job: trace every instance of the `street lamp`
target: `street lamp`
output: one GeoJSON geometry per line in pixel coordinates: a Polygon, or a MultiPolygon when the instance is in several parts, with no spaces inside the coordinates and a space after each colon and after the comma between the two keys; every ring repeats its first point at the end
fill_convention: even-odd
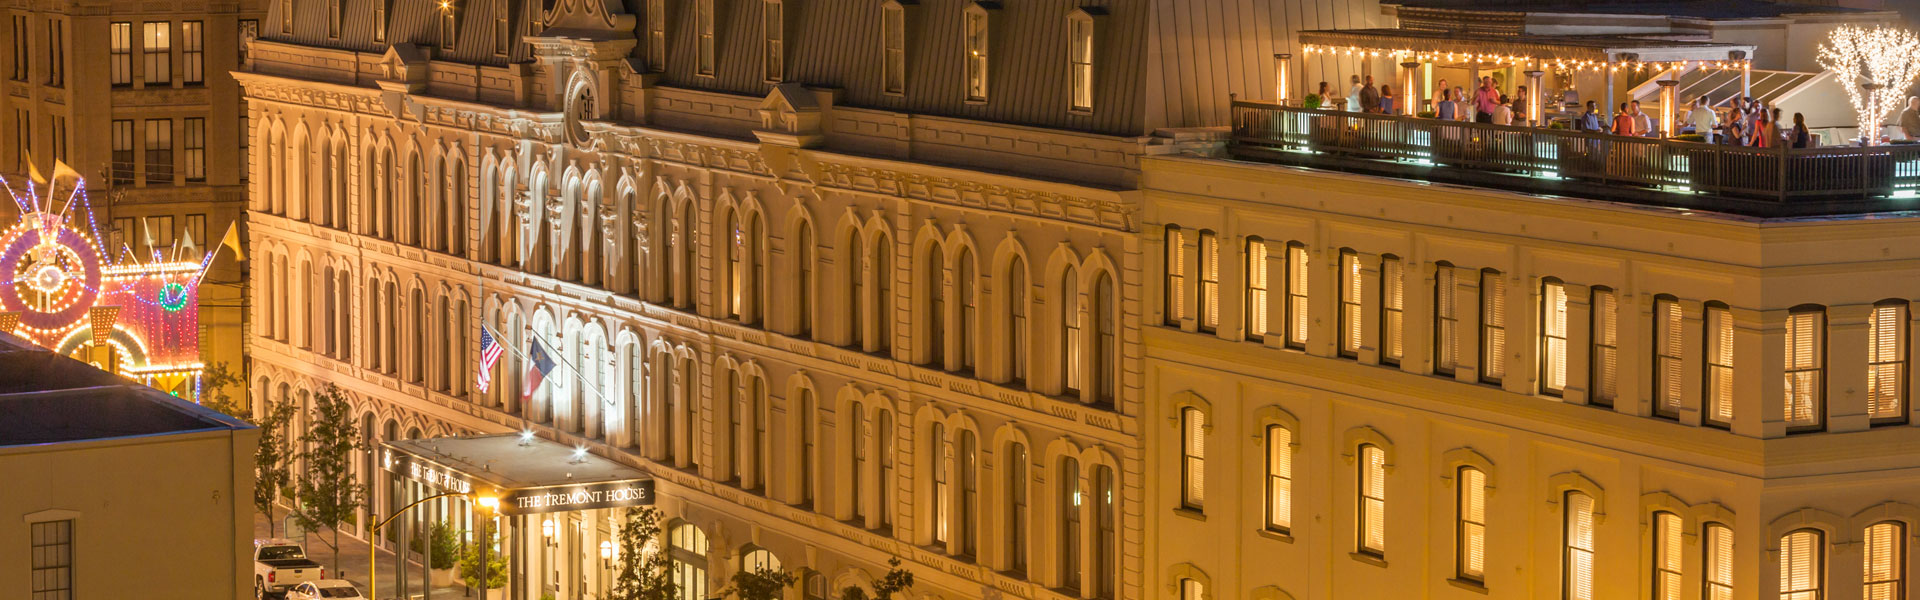
{"type": "MultiPolygon", "coordinates": [[[[469,493],[449,492],[434,495],[419,499],[396,511],[385,519],[377,521],[368,531],[369,564],[368,571],[369,598],[378,598],[377,590],[378,580],[376,572],[377,566],[377,545],[372,542],[379,530],[408,511],[422,504],[438,499],[459,496],[472,497],[469,493]]],[[[489,498],[482,498],[478,500],[484,505],[488,502],[489,498]]],[[[493,506],[498,506],[498,498],[491,499],[493,506]]]]}
{"type": "Polygon", "coordinates": [[[476,503],[484,510],[485,514],[481,522],[479,541],[479,563],[477,567],[481,594],[484,599],[490,590],[490,566],[487,553],[492,541],[489,529],[500,505],[500,499],[495,496],[481,496],[476,499],[476,503]]]}
{"type": "Polygon", "coordinates": [[[603,560],[603,567],[610,566],[613,559],[617,553],[617,549],[611,540],[602,540],[599,544],[599,548],[600,556],[603,560]]]}

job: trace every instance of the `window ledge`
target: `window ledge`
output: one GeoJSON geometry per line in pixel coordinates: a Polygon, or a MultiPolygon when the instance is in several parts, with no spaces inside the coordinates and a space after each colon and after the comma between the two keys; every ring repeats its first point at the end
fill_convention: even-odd
{"type": "Polygon", "coordinates": [[[1483,582],[1475,581],[1457,577],[1448,579],[1447,582],[1452,586],[1481,594],[1487,594],[1488,590],[1485,586],[1483,582]]]}
{"type": "Polygon", "coordinates": [[[1174,514],[1199,521],[1204,522],[1208,519],[1203,512],[1191,508],[1181,507],[1173,510],[1174,514]]]}
{"type": "Polygon", "coordinates": [[[1255,531],[1262,537],[1273,540],[1290,544],[1294,542],[1294,537],[1287,533],[1264,528],[1255,531]]]}
{"type": "Polygon", "coordinates": [[[1389,566],[1384,557],[1362,552],[1350,552],[1349,555],[1353,560],[1364,563],[1383,568],[1387,568],[1389,566]]]}

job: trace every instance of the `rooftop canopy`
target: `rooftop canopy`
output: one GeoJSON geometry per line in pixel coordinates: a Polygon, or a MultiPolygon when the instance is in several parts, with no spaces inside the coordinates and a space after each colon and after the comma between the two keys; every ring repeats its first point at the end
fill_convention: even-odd
{"type": "Polygon", "coordinates": [[[521,434],[497,434],[385,442],[385,463],[387,470],[446,491],[499,498],[499,514],[517,515],[654,504],[654,480],[648,473],[576,448],[521,434]]]}
{"type": "Polygon", "coordinates": [[[1364,51],[1376,56],[1397,56],[1408,60],[1442,62],[1483,62],[1534,66],[1538,68],[1597,68],[1612,62],[1627,65],[1637,63],[1685,63],[1739,66],[1752,54],[1755,46],[1625,35],[1549,35],[1535,34],[1499,35],[1405,29],[1373,29],[1323,30],[1301,31],[1300,41],[1307,52],[1359,53],[1364,51]]]}

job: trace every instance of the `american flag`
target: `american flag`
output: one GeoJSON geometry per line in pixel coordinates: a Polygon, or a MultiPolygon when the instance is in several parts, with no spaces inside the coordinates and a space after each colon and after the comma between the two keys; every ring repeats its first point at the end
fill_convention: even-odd
{"type": "Polygon", "coordinates": [[[495,339],[488,328],[483,326],[480,340],[481,344],[481,362],[476,381],[476,390],[482,393],[486,393],[490,387],[491,377],[491,370],[501,357],[505,347],[495,339]]]}

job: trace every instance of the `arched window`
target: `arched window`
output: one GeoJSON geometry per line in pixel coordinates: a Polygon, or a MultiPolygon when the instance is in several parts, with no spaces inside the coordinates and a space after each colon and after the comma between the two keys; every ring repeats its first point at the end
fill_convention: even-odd
{"type": "Polygon", "coordinates": [[[1094,353],[1094,367],[1093,374],[1094,400],[1096,404],[1111,406],[1116,402],[1120,370],[1120,361],[1118,337],[1118,310],[1113,280],[1109,273],[1102,271],[1095,279],[1091,306],[1092,314],[1094,353]]]}
{"type": "Polygon", "coordinates": [[[1030,520],[1028,509],[1028,460],[1026,446],[1017,442],[1006,445],[1004,466],[1006,475],[1005,487],[1007,504],[1006,531],[1007,554],[1004,568],[1012,573],[1025,574],[1028,562],[1028,551],[1027,542],[1030,520]]]}
{"type": "Polygon", "coordinates": [[[883,234],[874,239],[873,247],[868,250],[872,253],[871,264],[875,282],[874,289],[875,303],[874,334],[874,346],[876,351],[885,353],[890,351],[893,343],[891,329],[894,316],[894,300],[891,287],[894,276],[891,265],[893,248],[889,238],[883,234]]]}
{"type": "Polygon", "coordinates": [[[782,570],[781,562],[772,552],[763,548],[755,548],[749,547],[742,555],[740,566],[740,571],[744,573],[754,573],[762,571],[778,571],[782,570]]]}
{"type": "Polygon", "coordinates": [[[875,422],[875,429],[878,466],[879,466],[877,515],[881,529],[890,529],[893,523],[894,496],[897,492],[895,476],[894,438],[895,434],[892,414],[890,410],[883,408],[878,410],[875,422]]]}
{"type": "Polygon", "coordinates": [[[706,534],[693,524],[683,523],[671,529],[670,559],[672,564],[672,580],[678,591],[678,600],[706,600],[708,585],[707,573],[709,544],[706,534]]]}
{"type": "Polygon", "coordinates": [[[1068,267],[1061,277],[1059,311],[1061,355],[1060,359],[1061,379],[1063,386],[1063,395],[1077,396],[1083,385],[1081,368],[1084,342],[1081,335],[1082,314],[1079,305],[1079,283],[1077,270],[1068,267]]]}
{"type": "Polygon", "coordinates": [[[1485,474],[1478,468],[1464,466],[1459,468],[1457,480],[1456,529],[1456,576],[1461,579],[1474,582],[1484,582],[1486,529],[1485,497],[1486,493],[1485,474]]]}
{"type": "Polygon", "coordinates": [[[809,569],[803,576],[803,585],[804,600],[828,600],[827,583],[826,576],[821,572],[809,569]]]}
{"type": "Polygon", "coordinates": [[[934,243],[925,248],[921,266],[923,289],[921,293],[925,311],[922,316],[925,324],[925,363],[936,368],[945,369],[945,340],[947,312],[946,273],[944,256],[940,244],[934,243]]]}
{"type": "Polygon", "coordinates": [[[1060,587],[1070,590],[1079,590],[1081,581],[1081,511],[1083,502],[1078,461],[1071,457],[1062,457],[1056,476],[1060,486],[1059,523],[1059,543],[1060,587]]]}
{"type": "Polygon", "coordinates": [[[958,527],[959,555],[970,558],[977,554],[978,520],[978,484],[976,468],[977,439],[973,431],[964,429],[959,432],[954,462],[959,486],[958,515],[958,527]]]}
{"type": "Polygon", "coordinates": [[[944,548],[951,539],[951,529],[954,522],[950,485],[952,478],[950,463],[945,458],[945,450],[948,446],[945,436],[945,427],[939,423],[933,423],[929,432],[928,443],[922,446],[927,452],[927,459],[932,477],[933,539],[936,544],[944,548]]]}
{"type": "Polygon", "coordinates": [[[677,257],[675,268],[678,281],[674,287],[675,305],[684,309],[692,309],[696,307],[697,285],[698,277],[696,221],[694,203],[690,201],[682,201],[674,225],[673,251],[677,257]]]}
{"type": "Polygon", "coordinates": [[[1180,600],[1205,600],[1209,597],[1206,596],[1204,583],[1198,580],[1190,578],[1181,578],[1179,585],[1180,600]]]}
{"type": "Polygon", "coordinates": [[[745,235],[741,228],[735,210],[725,209],[720,233],[725,236],[722,242],[724,246],[724,283],[727,294],[722,303],[723,314],[728,318],[744,321],[743,316],[747,311],[748,300],[747,296],[745,235]]]}
{"type": "Polygon", "coordinates": [[[678,439],[678,449],[684,458],[684,466],[698,471],[701,461],[697,445],[700,419],[695,387],[698,382],[698,363],[691,357],[684,357],[679,360],[680,367],[674,378],[675,390],[675,402],[679,409],[681,422],[677,427],[678,439]]]}
{"type": "Polygon", "coordinates": [[[848,446],[851,450],[850,463],[850,483],[848,491],[852,518],[854,522],[864,525],[866,512],[865,506],[864,480],[868,464],[868,451],[866,442],[865,419],[862,404],[854,401],[850,406],[849,414],[841,416],[842,421],[848,424],[848,446]]]}
{"type": "Polygon", "coordinates": [[[1385,504],[1384,492],[1385,484],[1385,452],[1381,447],[1370,444],[1363,444],[1358,447],[1358,521],[1356,529],[1358,533],[1357,549],[1361,553],[1378,557],[1384,555],[1385,504]]]}
{"type": "Polygon", "coordinates": [[[765,236],[763,224],[760,214],[756,212],[748,216],[743,244],[746,265],[745,274],[741,283],[748,303],[743,312],[747,324],[757,326],[764,322],[767,303],[765,296],[764,250],[765,236]]]}
{"type": "Polygon", "coordinates": [[[815,439],[818,417],[813,390],[803,386],[796,391],[800,423],[798,435],[799,451],[797,458],[799,481],[797,499],[799,505],[811,508],[814,500],[814,485],[816,443],[815,439]]]}
{"type": "Polygon", "coordinates": [[[718,386],[713,392],[716,397],[713,403],[718,410],[726,412],[723,420],[716,415],[715,420],[725,422],[724,438],[713,440],[716,468],[720,477],[738,485],[752,478],[740,454],[740,448],[743,431],[741,398],[739,389],[740,377],[737,368],[721,367],[723,375],[717,382],[718,386]]]}
{"type": "Polygon", "coordinates": [[[797,264],[795,271],[795,304],[797,315],[795,330],[800,337],[810,338],[813,331],[813,314],[815,251],[811,224],[803,222],[799,225],[795,238],[795,255],[797,264]]]}
{"type": "Polygon", "coordinates": [[[863,267],[866,255],[862,248],[861,233],[857,230],[849,231],[844,244],[843,267],[847,285],[848,308],[852,311],[847,322],[848,331],[847,340],[849,345],[857,350],[864,350],[867,338],[865,329],[867,320],[873,312],[871,300],[865,294],[865,275],[863,267]]]}
{"type": "Polygon", "coordinates": [[[1290,532],[1291,518],[1293,432],[1281,425],[1270,425],[1265,428],[1266,462],[1266,512],[1265,526],[1268,530],[1284,534],[1290,532]]]}
{"type": "Polygon", "coordinates": [[[1009,382],[1026,382],[1028,369],[1028,350],[1029,342],[1027,313],[1028,307],[1028,294],[1025,261],[1016,255],[1007,265],[1005,276],[1006,313],[1005,320],[1007,325],[1006,342],[1007,378],[1009,382]]]}
{"type": "Polygon", "coordinates": [[[1734,600],[1733,572],[1733,533],[1730,527],[1719,523],[1710,523],[1704,528],[1703,555],[1703,600],[1734,600]]]}
{"type": "Polygon", "coordinates": [[[958,306],[957,328],[954,333],[954,346],[958,354],[959,371],[972,372],[976,364],[976,354],[975,341],[977,329],[977,298],[975,292],[975,267],[972,249],[962,246],[955,261],[955,280],[956,302],[958,306]]]}
{"type": "Polygon", "coordinates": [[[1654,569],[1652,587],[1654,600],[1680,599],[1684,580],[1683,551],[1684,520],[1673,512],[1660,511],[1653,514],[1652,553],[1654,560],[1654,569]]]}
{"type": "Polygon", "coordinates": [[[1093,467],[1092,480],[1094,523],[1091,574],[1094,586],[1093,598],[1106,599],[1115,598],[1117,568],[1117,512],[1116,483],[1113,469],[1105,464],[1093,467]]]}
{"type": "Polygon", "coordinates": [[[424,247],[429,243],[427,236],[429,219],[427,214],[428,180],[419,151],[410,152],[407,175],[410,185],[408,198],[410,218],[407,243],[411,245],[424,247]]]}
{"type": "Polygon", "coordinates": [[[1304,244],[1294,242],[1287,245],[1287,302],[1286,306],[1287,322],[1286,347],[1303,350],[1308,337],[1310,313],[1309,300],[1309,256],[1304,244]]]}
{"type": "Polygon", "coordinates": [[[1863,557],[1864,579],[1864,589],[1863,598],[1867,600],[1897,600],[1907,597],[1904,585],[1906,561],[1905,551],[1907,544],[1905,523],[1897,521],[1884,521],[1868,526],[1865,532],[1863,557]]]}
{"type": "Polygon", "coordinates": [[[1563,395],[1567,382],[1568,336],[1568,299],[1564,284],[1557,279],[1547,278],[1542,281],[1540,318],[1541,322],[1539,344],[1540,392],[1546,395],[1555,396],[1563,395]]]}
{"type": "Polygon", "coordinates": [[[1788,533],[1780,539],[1779,548],[1780,600],[1819,600],[1823,597],[1825,564],[1823,531],[1811,529],[1803,529],[1788,533]]]}
{"type": "Polygon", "coordinates": [[[1568,600],[1594,600],[1595,539],[1594,528],[1594,497],[1578,491],[1567,491],[1563,497],[1563,599],[1568,600]]]}
{"type": "Polygon", "coordinates": [[[378,163],[375,170],[376,191],[375,202],[374,229],[379,238],[384,240],[395,241],[397,237],[394,230],[397,199],[393,181],[400,175],[396,172],[397,164],[391,145],[381,149],[378,163]]]}
{"type": "Polygon", "coordinates": [[[1200,511],[1204,509],[1205,489],[1205,438],[1206,416],[1200,409],[1191,407],[1181,409],[1182,455],[1181,465],[1182,483],[1182,507],[1194,511],[1200,511]]]}
{"type": "Polygon", "coordinates": [[[764,382],[759,376],[750,376],[746,383],[746,397],[750,405],[749,414],[752,419],[753,429],[749,442],[748,456],[753,460],[753,488],[765,493],[771,491],[771,481],[773,474],[769,428],[770,412],[764,382]]]}
{"type": "Polygon", "coordinates": [[[468,190],[464,161],[456,155],[449,158],[446,169],[447,173],[445,212],[443,216],[446,242],[444,245],[447,252],[456,256],[465,256],[465,238],[467,234],[466,202],[468,190]]]}

